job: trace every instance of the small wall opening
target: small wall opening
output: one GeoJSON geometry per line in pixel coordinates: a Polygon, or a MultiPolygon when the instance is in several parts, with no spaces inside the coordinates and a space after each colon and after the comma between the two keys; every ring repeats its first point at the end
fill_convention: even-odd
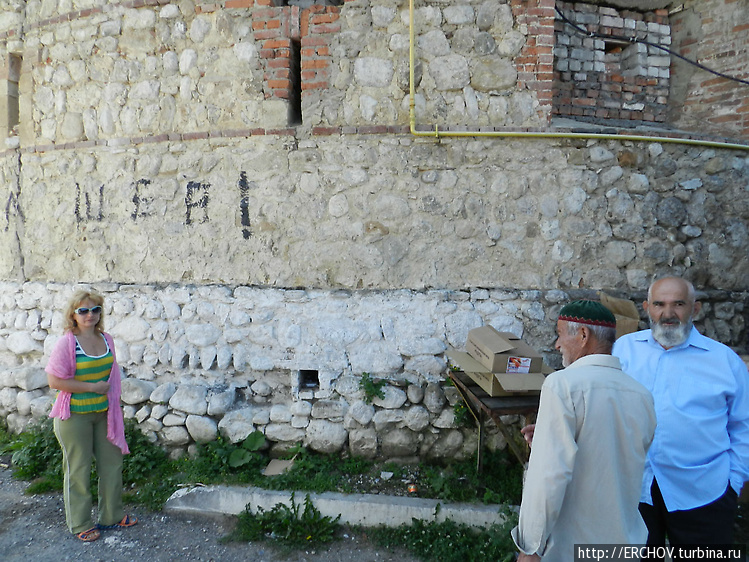
{"type": "Polygon", "coordinates": [[[622,52],[622,51],[631,44],[629,42],[614,40],[604,40],[604,50],[607,55],[615,55],[622,52]]]}
{"type": "Polygon", "coordinates": [[[289,117],[290,125],[298,125],[302,124],[302,110],[301,106],[302,90],[301,65],[301,42],[298,40],[291,40],[290,51],[290,75],[291,87],[289,93],[289,117]]]}
{"type": "Polygon", "coordinates": [[[305,390],[318,389],[320,385],[319,378],[319,374],[317,370],[303,370],[305,369],[299,371],[299,390],[305,390]]]}
{"type": "Polygon", "coordinates": [[[0,130],[5,138],[18,135],[19,115],[19,86],[22,63],[22,56],[15,54],[9,54],[6,58],[2,75],[4,82],[0,91],[0,130]]]}
{"type": "Polygon", "coordinates": [[[17,133],[17,127],[19,123],[19,86],[22,63],[22,56],[10,53],[9,60],[8,95],[9,99],[8,114],[8,126],[11,133],[17,133]]]}

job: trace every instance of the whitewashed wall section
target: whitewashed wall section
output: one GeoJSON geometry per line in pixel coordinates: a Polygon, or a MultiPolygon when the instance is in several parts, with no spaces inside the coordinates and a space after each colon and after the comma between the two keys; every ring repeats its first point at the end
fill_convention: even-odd
{"type": "MultiPolygon", "coordinates": [[[[234,441],[244,438],[251,430],[260,429],[281,448],[300,442],[322,452],[338,452],[345,448],[355,455],[395,457],[458,457],[475,452],[475,429],[455,427],[453,407],[458,398],[455,388],[445,383],[446,366],[443,354],[448,345],[462,349],[469,329],[487,323],[523,335],[525,323],[537,324],[535,340],[553,341],[553,327],[545,325],[545,303],[566,300],[565,292],[476,291],[408,291],[358,292],[215,286],[146,286],[97,284],[92,287],[106,295],[106,329],[114,336],[119,360],[126,375],[122,390],[126,414],[165,446],[179,448],[216,438],[219,433],[234,441]],[[367,403],[359,382],[364,371],[387,380],[384,398],[367,403]],[[302,384],[306,375],[316,384],[302,384]]],[[[42,417],[52,403],[42,368],[62,329],[62,308],[76,285],[5,282],[2,286],[0,333],[0,411],[14,431],[22,429],[33,417],[42,417]]],[[[503,439],[495,433],[489,443],[502,448],[503,439]]]]}

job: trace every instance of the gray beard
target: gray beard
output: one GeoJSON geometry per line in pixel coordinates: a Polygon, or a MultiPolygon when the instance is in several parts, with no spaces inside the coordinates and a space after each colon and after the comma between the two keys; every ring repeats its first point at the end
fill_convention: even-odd
{"type": "Polygon", "coordinates": [[[675,325],[667,325],[654,322],[651,317],[650,321],[652,334],[655,340],[664,347],[669,348],[675,347],[685,342],[688,338],[693,325],[691,318],[686,322],[675,325]]]}

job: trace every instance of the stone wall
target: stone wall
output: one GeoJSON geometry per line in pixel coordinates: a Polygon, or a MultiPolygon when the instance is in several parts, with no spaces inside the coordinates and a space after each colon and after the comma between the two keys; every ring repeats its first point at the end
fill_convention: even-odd
{"type": "MultiPolygon", "coordinates": [[[[516,291],[401,291],[354,293],[300,290],[272,290],[249,287],[124,286],[101,283],[93,287],[105,295],[105,323],[115,340],[118,359],[124,371],[123,396],[126,418],[135,418],[146,433],[171,449],[215,439],[219,432],[234,443],[259,428],[278,450],[302,443],[316,451],[401,459],[461,457],[475,453],[476,437],[473,428],[456,426],[453,407],[458,399],[457,389],[445,383],[446,366],[443,354],[447,345],[463,347],[468,330],[491,318],[494,324],[522,334],[524,318],[532,322],[546,317],[542,303],[563,299],[562,293],[524,295],[516,291]],[[365,370],[386,381],[383,397],[369,402],[359,383],[365,370]]],[[[3,283],[0,301],[0,412],[13,431],[21,431],[30,420],[46,415],[53,400],[42,368],[62,329],[62,307],[73,289],[70,285],[3,283]]],[[[499,432],[492,430],[486,443],[493,448],[505,446],[499,432]]],[[[542,339],[548,339],[548,327],[541,323],[542,339]]]]}
{"type": "MultiPolygon", "coordinates": [[[[404,460],[459,458],[475,453],[477,438],[474,428],[457,426],[453,407],[459,398],[456,388],[445,382],[447,346],[463,349],[469,329],[487,324],[522,336],[545,354],[547,363],[559,369],[559,357],[553,351],[555,317],[560,306],[574,298],[595,297],[594,291],[531,291],[475,289],[470,291],[342,291],[263,289],[257,287],[120,285],[114,283],[93,285],[105,296],[105,326],[114,338],[118,358],[124,374],[122,398],[127,418],[134,418],[152,439],[175,451],[222,436],[234,443],[260,429],[273,445],[273,454],[301,443],[315,451],[404,460]],[[364,371],[386,382],[383,397],[369,402],[359,382],[364,371]]],[[[54,397],[47,387],[43,367],[62,330],[62,309],[74,287],[67,284],[5,283],[0,286],[0,413],[12,431],[20,431],[32,420],[44,418],[54,397]]],[[[724,341],[742,332],[749,303],[746,295],[717,292],[699,295],[705,303],[697,324],[702,331],[724,341]]],[[[496,449],[506,445],[498,430],[490,426],[486,445],[496,449]]],[[[519,421],[516,416],[506,416],[507,424],[519,421]]]]}
{"type": "MultiPolygon", "coordinates": [[[[621,290],[643,290],[653,272],[670,269],[691,276],[700,287],[744,291],[747,277],[747,155],[743,152],[658,144],[543,140],[446,139],[441,142],[385,134],[321,136],[304,140],[282,135],[231,139],[224,138],[24,153],[20,163],[20,187],[6,195],[5,231],[1,231],[0,272],[7,278],[19,273],[24,280],[74,282],[81,280],[139,283],[221,283],[293,288],[352,289],[509,287],[532,289],[582,287],[621,290]]],[[[16,170],[5,169],[11,180],[16,170]]]]}
{"type": "Polygon", "coordinates": [[[409,133],[409,12],[402,2],[356,0],[333,6],[280,6],[244,0],[209,2],[146,0],[80,2],[43,0],[5,6],[0,16],[5,62],[0,78],[9,94],[17,77],[19,97],[16,128],[10,102],[1,162],[0,276],[3,290],[0,329],[0,408],[15,430],[49,406],[42,368],[61,327],[59,313],[76,284],[90,284],[106,294],[108,322],[125,370],[127,413],[170,448],[213,437],[221,427],[232,439],[259,427],[281,448],[301,440],[315,449],[402,458],[461,455],[474,450],[475,432],[452,424],[453,390],[445,386],[445,348],[463,347],[468,329],[488,323],[524,337],[558,367],[553,349],[555,310],[565,301],[603,291],[641,301],[652,275],[669,271],[692,279],[708,301],[699,328],[745,354],[747,347],[749,157],[740,146],[673,143],[670,133],[644,142],[613,138],[502,138],[494,133],[547,126],[551,110],[554,15],[552,0],[424,2],[416,9],[416,128],[432,122],[451,130],[449,135],[420,136],[409,133]],[[385,402],[364,403],[357,382],[364,371],[389,381],[385,402]]]}

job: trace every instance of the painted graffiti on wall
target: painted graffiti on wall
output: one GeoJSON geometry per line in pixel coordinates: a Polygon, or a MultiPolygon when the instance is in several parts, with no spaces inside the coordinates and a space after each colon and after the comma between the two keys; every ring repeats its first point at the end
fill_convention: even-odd
{"type": "Polygon", "coordinates": [[[249,213],[249,192],[251,188],[256,189],[258,185],[254,182],[248,182],[246,172],[242,171],[240,174],[240,178],[238,184],[240,192],[240,198],[241,222],[243,238],[248,240],[252,235],[249,213]]]}
{"type": "Polygon", "coordinates": [[[76,182],[75,218],[77,223],[92,222],[103,222],[104,193],[104,185],[98,186],[98,193],[89,191],[81,188],[80,184],[76,182]]]}
{"type": "Polygon", "coordinates": [[[5,207],[5,211],[4,215],[5,221],[4,231],[8,232],[10,228],[12,216],[19,216],[23,221],[23,214],[20,207],[17,193],[13,191],[10,191],[8,197],[5,207]]]}
{"type": "MultiPolygon", "coordinates": [[[[211,183],[198,181],[190,181],[186,183],[184,199],[186,225],[203,224],[210,221],[209,210],[211,183]]],[[[93,190],[88,190],[76,183],[75,214],[77,223],[104,221],[104,184],[93,190]]],[[[130,217],[134,222],[157,215],[155,192],[156,185],[150,178],[141,178],[132,183],[132,210],[130,217]]],[[[249,239],[252,235],[250,192],[258,188],[257,182],[248,180],[246,171],[241,171],[237,184],[239,191],[240,224],[242,228],[243,239],[249,239]]],[[[17,195],[11,191],[5,206],[5,225],[4,230],[8,231],[13,214],[21,214],[17,195]]]]}
{"type": "Polygon", "coordinates": [[[152,182],[150,179],[142,178],[135,182],[134,187],[134,193],[132,199],[134,205],[134,209],[131,217],[134,221],[140,218],[144,218],[150,216],[149,207],[153,200],[153,198],[144,196],[142,192],[144,187],[150,186],[152,182]]]}
{"type": "Polygon", "coordinates": [[[210,184],[191,181],[187,184],[185,200],[186,210],[186,224],[190,225],[194,223],[196,219],[199,224],[205,223],[209,221],[208,210],[210,184]]]}

